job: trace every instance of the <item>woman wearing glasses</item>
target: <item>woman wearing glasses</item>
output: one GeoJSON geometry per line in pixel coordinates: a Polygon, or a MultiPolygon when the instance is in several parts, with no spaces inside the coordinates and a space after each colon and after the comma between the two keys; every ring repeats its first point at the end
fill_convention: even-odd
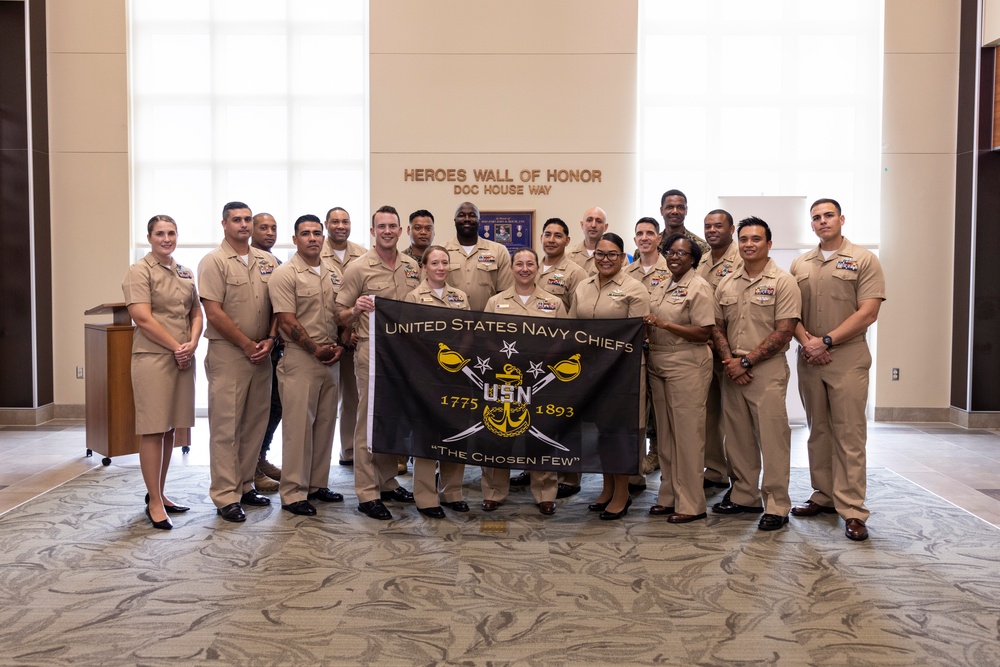
{"type": "MultiPolygon", "coordinates": [[[[638,281],[626,275],[623,269],[625,262],[624,243],[620,236],[613,233],[606,233],[600,238],[593,255],[597,273],[579,284],[573,298],[570,317],[581,319],[611,319],[644,317],[649,313],[650,299],[646,288],[638,281]]],[[[631,503],[628,490],[628,474],[606,474],[602,490],[595,503],[588,506],[591,511],[599,512],[602,520],[619,520],[626,514],[631,503]]],[[[638,394],[643,398],[640,403],[640,414],[635,416],[643,438],[645,421],[645,390],[643,381],[638,394]]],[[[636,463],[638,464],[640,452],[640,441],[636,441],[636,463]]]]}
{"type": "Polygon", "coordinates": [[[136,418],[136,433],[141,436],[139,450],[140,467],[147,490],[145,513],[155,529],[171,529],[172,524],[166,514],[187,512],[189,508],[172,503],[164,495],[164,485],[173,447],[175,429],[194,427],[194,354],[202,328],[203,317],[192,271],[174,262],[172,255],[177,243],[177,225],[169,215],[157,215],[150,219],[147,228],[151,252],[129,268],[123,283],[124,298],[130,315],[137,326],[134,334],[131,369],[136,418]]]}
{"type": "MultiPolygon", "coordinates": [[[[567,315],[563,301],[559,297],[536,286],[539,268],[538,256],[533,249],[523,248],[514,253],[512,260],[512,269],[515,282],[514,286],[491,297],[485,308],[485,312],[532,317],[555,318],[565,318],[567,315]]],[[[557,472],[529,470],[530,489],[540,513],[544,515],[555,514],[558,477],[557,472]]],[[[510,484],[510,472],[506,469],[489,468],[483,467],[483,508],[487,510],[488,504],[494,509],[507,498],[510,484]]]]}
{"type": "Polygon", "coordinates": [[[649,351],[647,365],[657,428],[657,441],[661,475],[657,504],[650,508],[649,513],[655,516],[665,515],[670,523],[686,523],[706,518],[703,486],[706,400],[712,376],[712,353],[707,344],[714,324],[714,296],[711,286],[695,272],[702,255],[701,248],[681,233],[666,238],[664,252],[671,279],[670,283],[663,282],[651,291],[651,311],[644,319],[648,326],[649,351]]]}

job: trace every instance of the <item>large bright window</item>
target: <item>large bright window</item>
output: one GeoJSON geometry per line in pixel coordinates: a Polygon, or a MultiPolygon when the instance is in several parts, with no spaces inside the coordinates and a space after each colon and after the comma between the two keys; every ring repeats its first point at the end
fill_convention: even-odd
{"type": "MultiPolygon", "coordinates": [[[[809,202],[820,197],[833,197],[843,204],[851,226],[844,228],[852,241],[874,246],[879,240],[879,184],[881,120],[882,1],[876,0],[799,1],[791,0],[640,0],[639,59],[640,127],[638,209],[642,215],[656,214],[661,193],[672,187],[687,193],[691,212],[687,228],[699,231],[705,212],[717,207],[720,198],[757,196],[800,197],[809,202]]],[[[784,248],[810,246],[816,242],[806,225],[799,225],[796,238],[779,239],[784,248]]]]}
{"type": "MultiPolygon", "coordinates": [[[[146,222],[153,214],[166,213],[177,219],[179,230],[178,262],[193,267],[222,240],[221,210],[226,201],[245,201],[254,212],[270,212],[278,222],[279,240],[274,253],[283,260],[291,254],[292,222],[300,215],[311,212],[322,218],[333,205],[347,208],[355,222],[352,240],[368,245],[367,6],[366,0],[133,0],[129,3],[133,246],[136,259],[147,253],[146,222]]],[[[200,383],[197,393],[199,407],[205,406],[207,391],[200,383]]]]}

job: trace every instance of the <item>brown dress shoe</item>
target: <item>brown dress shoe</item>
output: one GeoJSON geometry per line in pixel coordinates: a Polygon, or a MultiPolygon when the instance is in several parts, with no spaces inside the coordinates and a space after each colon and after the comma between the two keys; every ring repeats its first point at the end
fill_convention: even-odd
{"type": "Polygon", "coordinates": [[[832,514],[836,513],[836,509],[832,507],[823,506],[811,500],[807,500],[804,504],[791,507],[791,514],[798,517],[813,517],[822,514],[832,514]]]}
{"type": "Polygon", "coordinates": [[[546,515],[551,515],[555,513],[556,509],[556,503],[549,501],[544,501],[537,504],[539,510],[541,514],[546,515]]]}
{"type": "Polygon", "coordinates": [[[708,513],[702,513],[694,515],[679,513],[673,513],[667,516],[667,520],[669,523],[678,524],[691,522],[706,518],[708,513]]]}
{"type": "Polygon", "coordinates": [[[846,521],[845,535],[850,539],[854,541],[864,541],[868,539],[869,533],[865,523],[861,519],[853,518],[846,521]]]}
{"type": "Polygon", "coordinates": [[[647,513],[654,516],[669,515],[674,513],[674,507],[672,506],[652,505],[647,513]]]}
{"type": "Polygon", "coordinates": [[[482,510],[487,512],[491,512],[496,510],[500,506],[499,502],[492,500],[483,500],[481,504],[482,510]]]}

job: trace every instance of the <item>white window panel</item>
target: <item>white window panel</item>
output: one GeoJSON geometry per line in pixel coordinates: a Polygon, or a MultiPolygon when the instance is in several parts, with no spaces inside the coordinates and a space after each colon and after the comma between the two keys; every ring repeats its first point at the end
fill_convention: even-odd
{"type": "Polygon", "coordinates": [[[721,93],[730,101],[735,96],[772,96],[780,94],[782,85],[782,40],[780,35],[766,34],[764,35],[742,36],[734,35],[728,38],[718,40],[717,48],[721,57],[719,65],[711,75],[717,82],[711,89],[721,93]]]}
{"type": "Polygon", "coordinates": [[[293,159],[302,161],[327,159],[331,156],[350,157],[357,160],[363,160],[365,147],[364,140],[365,119],[361,108],[351,106],[313,105],[305,104],[292,109],[292,128],[291,155],[293,159]]]}
{"type": "Polygon", "coordinates": [[[201,0],[134,0],[129,7],[130,20],[134,26],[146,22],[161,24],[166,23],[174,23],[182,21],[208,21],[211,14],[211,3],[201,0]]]}
{"type": "Polygon", "coordinates": [[[657,72],[657,76],[644,77],[643,85],[645,93],[654,96],[662,96],[671,100],[685,100],[688,96],[705,94],[708,90],[709,38],[703,35],[678,35],[673,37],[659,36],[651,36],[647,41],[643,56],[643,66],[646,70],[657,72]]]}
{"type": "Polygon", "coordinates": [[[283,96],[287,93],[288,68],[287,41],[285,35],[236,34],[219,35],[220,47],[216,55],[214,82],[216,92],[225,95],[236,95],[250,99],[275,95],[283,96]]]}
{"type": "Polygon", "coordinates": [[[652,158],[664,160],[698,160],[705,159],[707,154],[707,109],[703,107],[651,107],[643,120],[642,150],[652,158]]]}
{"type": "Polygon", "coordinates": [[[853,36],[821,34],[798,37],[796,64],[798,78],[797,89],[799,94],[825,97],[834,103],[839,98],[855,95],[858,91],[858,80],[857,63],[859,48],[858,40],[853,36]]]}
{"type": "Polygon", "coordinates": [[[857,149],[855,139],[857,135],[855,123],[855,109],[851,107],[826,107],[820,108],[800,107],[796,121],[796,145],[795,158],[801,162],[820,161],[834,159],[853,160],[857,149]]]}
{"type": "Polygon", "coordinates": [[[134,159],[147,163],[155,162],[166,163],[181,161],[187,162],[212,159],[212,109],[208,104],[202,105],[163,104],[152,100],[147,104],[136,106],[134,117],[134,159]]]}
{"type": "Polygon", "coordinates": [[[216,159],[252,163],[262,161],[284,161],[288,156],[288,119],[286,106],[251,106],[229,105],[220,109],[219,121],[216,128],[217,148],[216,159]]]}
{"type": "Polygon", "coordinates": [[[132,56],[135,68],[142,74],[133,77],[133,95],[208,95],[211,91],[211,70],[204,65],[210,60],[210,38],[208,34],[153,34],[142,40],[135,41],[132,56]]]}
{"type": "Polygon", "coordinates": [[[292,44],[292,64],[290,75],[292,91],[297,94],[307,96],[314,94],[318,89],[332,92],[337,96],[365,94],[366,82],[365,78],[363,38],[358,35],[343,34],[325,35],[304,34],[296,37],[292,44]]]}
{"type": "Polygon", "coordinates": [[[782,109],[778,107],[729,107],[721,109],[720,125],[718,129],[720,140],[720,157],[723,163],[730,161],[746,163],[758,163],[762,161],[777,161],[781,156],[782,109]]]}
{"type": "MultiPolygon", "coordinates": [[[[717,190],[727,196],[770,196],[781,192],[781,182],[779,170],[752,169],[732,170],[722,168],[718,173],[717,190]]],[[[695,230],[700,227],[701,217],[694,226],[695,230]]]]}

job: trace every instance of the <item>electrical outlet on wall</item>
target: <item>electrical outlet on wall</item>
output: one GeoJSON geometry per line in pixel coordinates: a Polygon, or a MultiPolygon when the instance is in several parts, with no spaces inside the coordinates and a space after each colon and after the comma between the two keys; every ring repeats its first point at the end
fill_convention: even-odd
{"type": "Polygon", "coordinates": [[[84,379],[84,367],[82,366],[76,366],[75,373],[76,371],[76,378],[79,379],[84,379]]]}

